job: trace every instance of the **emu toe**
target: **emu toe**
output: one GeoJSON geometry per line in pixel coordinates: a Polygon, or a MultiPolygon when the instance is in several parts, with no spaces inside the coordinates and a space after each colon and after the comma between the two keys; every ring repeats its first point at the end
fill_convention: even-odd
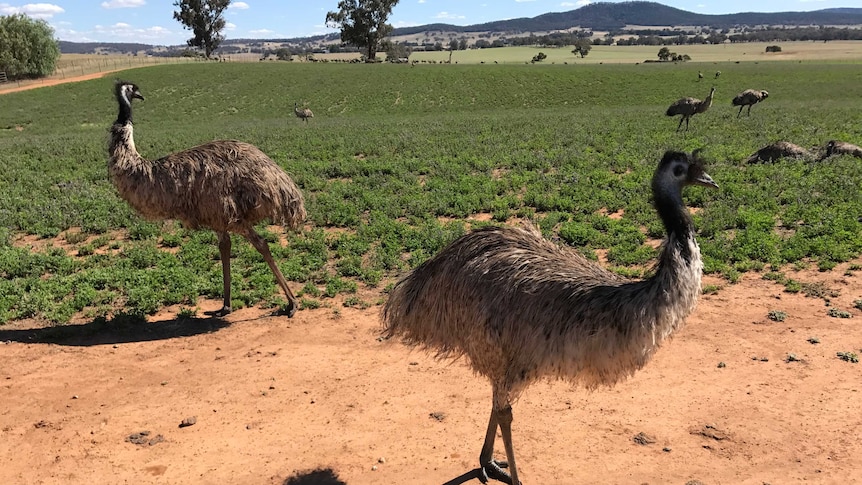
{"type": "Polygon", "coordinates": [[[289,300],[285,306],[280,309],[280,314],[285,315],[289,318],[292,318],[295,314],[297,310],[297,306],[294,300],[289,300]]]}
{"type": "Polygon", "coordinates": [[[489,463],[482,465],[480,469],[479,480],[483,483],[488,483],[489,478],[495,480],[511,485],[513,484],[511,476],[506,472],[503,469],[508,467],[508,463],[504,461],[491,460],[489,463]]]}
{"type": "Polygon", "coordinates": [[[212,312],[212,315],[216,317],[223,317],[229,314],[232,310],[230,306],[224,306],[220,309],[212,312]]]}

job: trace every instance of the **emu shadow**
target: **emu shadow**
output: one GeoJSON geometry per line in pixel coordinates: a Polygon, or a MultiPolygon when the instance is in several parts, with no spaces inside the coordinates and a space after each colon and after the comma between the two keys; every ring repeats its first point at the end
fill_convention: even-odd
{"type": "Polygon", "coordinates": [[[483,476],[481,468],[476,468],[451,480],[444,483],[443,485],[460,485],[465,483],[471,480],[476,479],[484,482],[482,479],[483,476]]]}
{"type": "Polygon", "coordinates": [[[142,316],[121,313],[109,320],[103,317],[99,317],[88,323],[75,325],[66,325],[40,328],[3,330],[0,326],[0,341],[11,341],[23,343],[40,343],[70,346],[90,346],[162,340],[180,337],[185,337],[214,332],[231,325],[228,321],[218,318],[176,318],[172,320],[149,322],[142,316]]]}
{"type": "Polygon", "coordinates": [[[309,472],[300,472],[290,477],[283,482],[283,485],[347,485],[347,483],[341,480],[333,470],[329,468],[324,469],[320,468],[309,472]]]}

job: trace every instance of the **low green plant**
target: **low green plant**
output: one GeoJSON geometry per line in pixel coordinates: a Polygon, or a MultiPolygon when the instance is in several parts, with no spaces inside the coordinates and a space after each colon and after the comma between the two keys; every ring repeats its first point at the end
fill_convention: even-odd
{"type": "Polygon", "coordinates": [[[835,308],[830,308],[827,313],[830,317],[837,318],[851,318],[852,316],[850,312],[843,310],[842,310],[835,308]]]}
{"type": "Polygon", "coordinates": [[[858,363],[859,359],[857,354],[853,352],[843,352],[839,351],[836,355],[840,359],[847,362],[854,363],[858,363]]]}
{"type": "Polygon", "coordinates": [[[786,320],[787,316],[786,312],[777,310],[772,310],[768,312],[767,317],[771,320],[777,322],[782,322],[786,320]]]}

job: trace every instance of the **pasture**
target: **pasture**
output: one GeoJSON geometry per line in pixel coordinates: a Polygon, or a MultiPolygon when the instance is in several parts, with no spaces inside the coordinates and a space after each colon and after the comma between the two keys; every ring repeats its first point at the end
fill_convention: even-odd
{"type": "Polygon", "coordinates": [[[14,396],[6,413],[23,421],[7,425],[3,463],[12,463],[18,438],[69,458],[43,468],[36,452],[24,461],[29,468],[3,472],[10,483],[103,476],[168,478],[177,483],[278,483],[302,469],[332,466],[349,484],[396,483],[419,471],[442,483],[473,467],[487,411],[486,382],[464,391],[465,365],[448,366],[375,340],[376,317],[391,282],[473,226],[533,222],[548,237],[573,246],[625,276],[649,275],[663,230],[650,203],[649,178],[665,149],[702,149],[718,191],[687,190],[705,262],[705,301],[688,324],[702,330],[668,344],[644,378],[592,395],[547,383],[528,393],[514,423],[525,483],[568,483],[600,454],[586,483],[679,483],[699,477],[706,483],[753,483],[852,477],[861,465],[852,438],[862,425],[854,413],[859,367],[834,359],[835,350],[862,350],[862,334],[826,314],[826,305],[859,318],[862,182],[858,159],[837,157],[821,162],[795,160],[749,165],[743,161],[756,149],[777,139],[820,148],[831,138],[862,144],[862,70],[859,62],[728,62],[716,59],[708,68],[723,71],[719,79],[696,80],[702,64],[553,64],[363,65],[292,63],[199,63],[130,69],[119,76],[137,83],[147,99],[135,105],[135,140],[140,154],[151,159],[216,138],[235,138],[255,144],[289,172],[305,194],[309,220],[302,232],[285,234],[277,227],[263,227],[280,267],[303,304],[293,320],[260,317],[283,303],[266,264],[246,241],[235,237],[232,277],[236,313],[226,320],[196,318],[221,296],[221,268],[214,234],[188,231],[176,223],[143,221],[117,195],[106,174],[107,129],[116,117],[112,77],[4,95],[0,119],[0,274],[0,339],[12,341],[5,363],[14,396]],[[174,432],[148,455],[119,453],[123,434],[157,422],[166,430],[178,406],[219,417],[191,430],[193,443],[174,432]],[[689,132],[675,132],[678,120],[663,115],[669,103],[683,96],[703,97],[716,85],[713,107],[692,119],[689,132]],[[79,400],[63,409],[62,393],[80,395],[90,370],[84,360],[107,358],[95,373],[104,395],[87,402],[117,403],[99,419],[79,400]],[[769,98],[738,119],[730,98],[746,88],[768,89],[769,98]],[[47,433],[63,430],[97,436],[66,456],[47,433]],[[631,435],[641,429],[660,436],[647,454],[631,453],[631,435]],[[79,370],[73,378],[42,366],[36,353],[48,347],[60,366],[79,370]],[[34,407],[27,390],[42,386],[56,409],[34,407]],[[128,384],[151,390],[148,411],[139,411],[128,384]],[[307,105],[316,115],[307,125],[293,116],[293,102],[307,105]],[[765,314],[774,309],[787,311],[792,324],[770,324],[765,314]],[[681,412],[672,403],[684,387],[695,406],[681,412]],[[812,429],[792,430],[802,410],[812,429]],[[793,350],[806,361],[795,367],[783,359],[793,350]],[[170,458],[172,452],[190,462],[208,457],[185,468],[170,458]],[[814,333],[825,343],[816,349],[804,341],[814,333]],[[754,320],[760,326],[753,334],[737,335],[754,320]],[[562,422],[573,436],[552,437],[562,422]],[[715,426],[731,431],[718,438],[707,436],[715,426]],[[747,294],[730,298],[734,287],[745,284],[747,294]],[[742,376],[764,383],[740,388],[742,376]],[[728,372],[716,374],[717,361],[730,363],[728,372]],[[448,419],[427,420],[440,407],[448,419]],[[215,449],[196,449],[214,436],[215,449]],[[355,424],[361,431],[338,441],[355,424]],[[205,358],[189,348],[207,346],[205,358]],[[137,384],[112,382],[118,374],[137,384]],[[261,459],[261,473],[247,468],[261,459]],[[180,368],[195,382],[182,382],[180,368]]]}
{"type": "MultiPolygon", "coordinates": [[[[740,162],[762,145],[782,139],[811,148],[834,138],[859,143],[861,76],[857,63],[718,64],[724,75],[716,81],[696,82],[696,71],[687,65],[589,66],[473,66],[325,65],[266,63],[161,66],[123,72],[140,85],[148,99],[137,106],[135,132],[139,151],[150,159],[215,138],[238,138],[259,146],[292,175],[306,195],[309,218],[306,230],[289,235],[279,256],[284,273],[302,289],[309,307],[363,288],[382,290],[391,277],[421,262],[473,224],[531,220],[547,234],[595,256],[606,249],[607,262],[625,274],[640,275],[657,253],[650,239],[662,238],[662,228],[649,202],[648,179],[663,150],[705,148],[714,174],[724,189],[714,194],[692,191],[690,204],[700,209],[696,216],[708,274],[719,274],[729,282],[748,270],[776,271],[788,264],[815,264],[824,270],[858,255],[862,249],[859,218],[861,176],[853,159],[839,157],[821,165],[797,161],[746,167],[740,162]],[[675,132],[676,122],[662,113],[670,102],[685,95],[704,97],[712,83],[718,88],[713,108],[693,119],[690,132],[675,132]],[[769,89],[770,99],[752,109],[752,116],[737,119],[729,98],[749,86],[769,89]],[[306,102],[316,115],[311,124],[300,123],[292,115],[293,101],[306,102]]],[[[78,314],[90,319],[120,310],[151,314],[167,304],[193,304],[198,297],[220,295],[217,252],[211,232],[188,232],[178,225],[143,221],[120,199],[106,177],[106,129],[116,116],[109,78],[3,96],[7,107],[0,115],[0,145],[6,166],[0,208],[4,275],[0,321],[35,318],[63,324],[78,314]]],[[[245,244],[237,244],[237,305],[278,304],[266,267],[245,244]]],[[[269,230],[268,237],[277,242],[280,231],[269,230]]]]}

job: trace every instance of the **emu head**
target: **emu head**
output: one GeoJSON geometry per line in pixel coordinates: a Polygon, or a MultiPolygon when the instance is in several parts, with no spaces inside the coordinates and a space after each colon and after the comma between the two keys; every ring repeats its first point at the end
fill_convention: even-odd
{"type": "Polygon", "coordinates": [[[837,144],[836,140],[830,140],[826,145],[826,152],[824,158],[830,157],[834,154],[836,145],[837,144]]]}
{"type": "Polygon", "coordinates": [[[765,90],[761,90],[761,93],[762,99],[766,99],[768,96],[768,92],[765,90]]]}
{"type": "Polygon", "coordinates": [[[132,99],[136,98],[144,101],[144,97],[141,93],[137,85],[133,83],[119,80],[115,81],[115,93],[118,101],[131,106],[132,99]]]}
{"type": "Polygon", "coordinates": [[[665,185],[669,184],[675,186],[677,191],[688,185],[698,185],[713,188],[718,188],[717,184],[705,170],[703,160],[700,154],[703,149],[696,149],[691,154],[683,152],[667,151],[664,155],[656,170],[652,181],[654,190],[660,185],[665,185]]]}

